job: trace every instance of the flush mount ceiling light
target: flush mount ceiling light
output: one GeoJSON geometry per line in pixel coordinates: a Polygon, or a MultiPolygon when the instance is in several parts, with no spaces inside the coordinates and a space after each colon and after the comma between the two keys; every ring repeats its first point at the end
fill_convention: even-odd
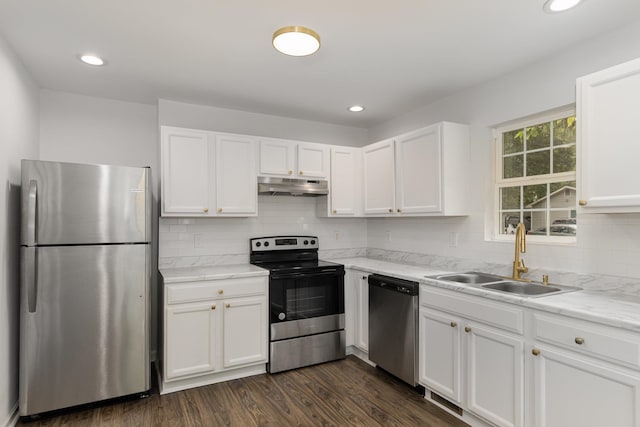
{"type": "Polygon", "coordinates": [[[578,5],[581,0],[547,0],[545,3],[543,8],[545,12],[552,13],[556,13],[565,11],[574,7],[578,5]]]}
{"type": "Polygon", "coordinates": [[[95,66],[101,66],[105,63],[103,59],[97,56],[93,55],[83,55],[79,57],[81,61],[87,64],[95,66]]]}
{"type": "Polygon", "coordinates": [[[350,107],[349,106],[348,111],[353,112],[360,112],[364,111],[365,108],[363,106],[359,105],[354,105],[350,107]]]}
{"type": "Polygon", "coordinates": [[[300,26],[288,26],[279,29],[273,33],[272,43],[275,49],[284,54],[292,56],[306,56],[315,53],[320,47],[320,37],[316,32],[308,28],[300,26]]]}

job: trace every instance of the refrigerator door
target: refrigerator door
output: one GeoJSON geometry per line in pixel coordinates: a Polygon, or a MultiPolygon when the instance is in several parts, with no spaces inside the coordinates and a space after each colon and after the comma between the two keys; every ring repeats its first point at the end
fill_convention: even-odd
{"type": "Polygon", "coordinates": [[[119,166],[94,165],[22,160],[22,245],[32,246],[37,245],[87,244],[141,242],[149,242],[151,238],[151,202],[150,169],[119,166]]]}
{"type": "Polygon", "coordinates": [[[149,390],[149,295],[151,247],[147,244],[48,247],[22,247],[22,263],[20,369],[20,414],[24,416],[149,390]],[[34,274],[23,274],[30,271],[34,274]]]}

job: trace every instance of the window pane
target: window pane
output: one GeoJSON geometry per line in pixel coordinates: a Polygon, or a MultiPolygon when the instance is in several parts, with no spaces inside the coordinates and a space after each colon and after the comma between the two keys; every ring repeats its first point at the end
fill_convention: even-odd
{"type": "Polygon", "coordinates": [[[530,153],[527,154],[527,176],[541,175],[550,173],[550,150],[545,150],[540,152],[530,153]]]}
{"type": "Polygon", "coordinates": [[[502,225],[501,230],[501,234],[515,234],[515,229],[517,225],[520,221],[520,212],[515,211],[513,212],[501,212],[501,223],[502,225]]]}
{"type": "Polygon", "coordinates": [[[569,147],[563,148],[558,148],[554,149],[553,170],[554,173],[564,172],[575,171],[576,167],[576,146],[574,145],[569,147]]]}
{"type": "Polygon", "coordinates": [[[550,143],[550,123],[543,123],[538,125],[537,125],[526,128],[527,146],[527,150],[531,150],[549,147],[550,143]]]}
{"type": "Polygon", "coordinates": [[[516,156],[503,157],[503,178],[507,178],[522,177],[523,175],[524,155],[516,155],[516,156]]]}
{"type": "Polygon", "coordinates": [[[576,205],[576,194],[575,183],[574,181],[573,186],[569,185],[563,186],[556,190],[551,192],[550,199],[550,208],[566,208],[570,211],[571,209],[575,209],[576,205]]]}
{"type": "Polygon", "coordinates": [[[553,144],[558,145],[567,144],[576,142],[576,123],[575,116],[571,116],[563,119],[553,121],[554,131],[554,140],[553,144]]]}
{"type": "Polygon", "coordinates": [[[555,182],[550,184],[550,192],[553,193],[561,188],[566,187],[570,187],[575,190],[576,188],[576,181],[563,181],[561,182],[555,182]]]}
{"type": "Polygon", "coordinates": [[[530,227],[528,233],[530,235],[549,235],[546,227],[547,221],[547,211],[534,211],[532,212],[525,212],[525,216],[530,217],[530,227]]]}
{"type": "Polygon", "coordinates": [[[523,129],[503,133],[503,154],[510,154],[518,152],[522,152],[524,150],[523,141],[523,129]]]}
{"type": "Polygon", "coordinates": [[[547,184],[539,184],[535,185],[524,186],[523,192],[524,200],[524,207],[531,209],[542,209],[547,207],[547,184]]]}
{"type": "Polygon", "coordinates": [[[501,189],[501,210],[508,209],[520,209],[520,185],[515,187],[507,187],[501,189]]]}

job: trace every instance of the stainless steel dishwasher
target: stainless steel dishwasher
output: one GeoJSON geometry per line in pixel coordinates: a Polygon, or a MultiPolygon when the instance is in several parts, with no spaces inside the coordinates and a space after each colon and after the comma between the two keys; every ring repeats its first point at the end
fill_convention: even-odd
{"type": "Polygon", "coordinates": [[[369,291],[369,359],[381,368],[413,386],[418,386],[418,343],[417,339],[418,325],[418,305],[419,283],[381,275],[373,274],[368,277],[369,291]]]}

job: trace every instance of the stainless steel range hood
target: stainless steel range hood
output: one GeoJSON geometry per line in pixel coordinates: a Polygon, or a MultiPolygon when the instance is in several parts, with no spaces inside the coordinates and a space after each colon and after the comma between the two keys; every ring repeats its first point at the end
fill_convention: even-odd
{"type": "Polygon", "coordinates": [[[328,182],[324,180],[316,180],[294,179],[283,178],[263,177],[258,177],[258,194],[263,195],[267,194],[272,195],[312,196],[328,195],[328,182]]]}

